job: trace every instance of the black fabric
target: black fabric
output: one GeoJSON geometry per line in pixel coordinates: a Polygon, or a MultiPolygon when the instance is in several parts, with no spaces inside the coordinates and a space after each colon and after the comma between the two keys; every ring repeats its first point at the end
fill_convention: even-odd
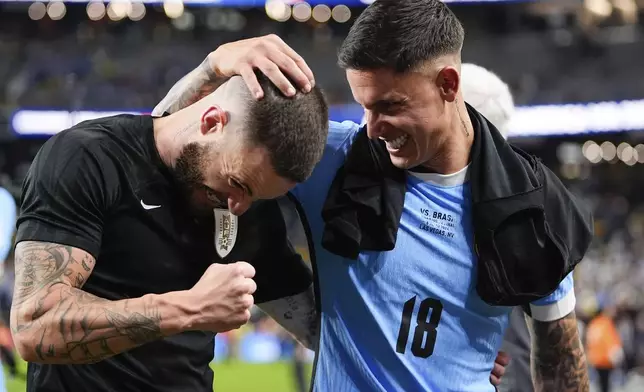
{"type": "MultiPolygon", "coordinates": [[[[49,138],[33,162],[24,185],[21,211],[18,220],[17,242],[28,240],[59,243],[83,249],[96,258],[95,268],[82,289],[110,301],[191,289],[212,262],[226,263],[244,260],[255,266],[257,289],[254,302],[260,303],[301,293],[313,284],[310,270],[290,246],[280,208],[276,201],[255,202],[247,213],[239,218],[237,240],[231,253],[224,259],[218,258],[214,245],[214,216],[196,220],[186,211],[184,198],[178,192],[156,149],[151,117],[125,115],[85,122],[49,138]],[[160,208],[145,210],[141,201],[160,208]]],[[[177,392],[212,391],[213,375],[209,366],[214,350],[214,334],[206,332],[188,332],[159,340],[91,365],[65,365],[29,364],[27,391],[94,391],[117,392],[142,391],[177,392]]]]}
{"type": "MultiPolygon", "coordinates": [[[[510,306],[526,304],[550,294],[582,258],[589,246],[593,233],[593,222],[589,211],[577,202],[555,175],[536,158],[507,143],[493,125],[468,105],[468,114],[473,123],[475,136],[470,159],[470,174],[476,254],[478,259],[477,293],[488,304],[510,306]]],[[[406,173],[394,167],[381,140],[369,140],[363,127],[351,148],[344,164],[338,171],[328,195],[322,214],[325,222],[323,246],[331,252],[354,260],[360,251],[387,251],[393,249],[404,201],[406,186],[406,173]]]]}
{"type": "Polygon", "coordinates": [[[361,250],[373,250],[388,251],[394,248],[405,195],[405,187],[406,173],[393,166],[383,143],[374,143],[369,141],[366,132],[359,132],[345,163],[339,170],[332,183],[329,194],[334,196],[327,198],[323,207],[322,216],[328,229],[323,231],[322,244],[330,252],[355,260],[361,250]]]}

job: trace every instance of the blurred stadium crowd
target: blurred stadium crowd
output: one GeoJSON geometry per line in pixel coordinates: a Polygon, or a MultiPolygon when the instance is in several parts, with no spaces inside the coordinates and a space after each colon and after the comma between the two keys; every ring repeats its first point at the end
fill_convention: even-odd
{"type": "MultiPolygon", "coordinates": [[[[23,108],[78,110],[150,110],[180,77],[200,63],[207,53],[223,42],[270,33],[278,34],[307,60],[332,105],[353,102],[342,72],[335,67],[336,50],[360,8],[323,8],[300,5],[288,9],[288,15],[278,6],[253,9],[175,6],[106,6],[101,2],[52,6],[29,2],[18,4],[0,3],[0,185],[9,190],[17,200],[20,195],[20,182],[44,138],[19,138],[11,128],[11,113],[23,108]]],[[[644,99],[644,82],[641,66],[644,62],[644,29],[638,18],[643,15],[636,1],[561,1],[551,2],[453,6],[467,29],[464,59],[496,71],[510,86],[518,105],[630,100],[644,99]]],[[[614,377],[616,384],[627,384],[639,372],[644,381],[644,212],[643,193],[644,163],[643,129],[624,132],[569,135],[549,138],[535,137],[514,139],[523,148],[538,155],[566,181],[571,190],[583,196],[595,211],[596,237],[591,251],[576,272],[578,315],[584,327],[601,311],[610,309],[626,357],[614,377]]],[[[235,356],[253,363],[294,357],[296,345],[270,321],[258,314],[252,327],[218,338],[217,356],[221,361],[235,356]]],[[[0,303],[5,324],[12,287],[11,261],[7,259],[0,303]]]]}

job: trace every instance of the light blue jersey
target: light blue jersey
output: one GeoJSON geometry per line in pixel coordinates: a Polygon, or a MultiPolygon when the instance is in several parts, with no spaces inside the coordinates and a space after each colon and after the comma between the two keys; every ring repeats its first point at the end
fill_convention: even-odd
{"type": "MultiPolygon", "coordinates": [[[[451,175],[414,173],[408,176],[406,197],[395,249],[388,252],[363,252],[355,262],[330,253],[320,245],[324,226],[321,210],[332,181],[359,129],[358,125],[348,122],[340,124],[331,122],[326,153],[309,180],[296,188],[293,193],[302,205],[310,226],[314,248],[322,310],[320,343],[314,381],[314,392],[376,391],[491,392],[495,390],[489,380],[495,357],[500,346],[511,308],[489,306],[480,299],[475,289],[477,268],[472,246],[471,198],[466,169],[451,175]]],[[[546,321],[560,318],[572,311],[575,302],[571,275],[554,294],[531,307],[534,317],[546,321]]]]}
{"type": "MultiPolygon", "coordinates": [[[[13,242],[12,243],[14,228],[16,223],[17,211],[16,203],[10,193],[4,188],[0,187],[0,269],[4,269],[4,264],[12,248],[13,242]]],[[[0,363],[0,392],[6,392],[4,371],[1,361],[0,363]]]]}
{"type": "Polygon", "coordinates": [[[4,263],[10,252],[13,244],[12,245],[13,234],[15,229],[17,214],[17,209],[15,201],[9,192],[0,186],[0,264],[4,263]]]}

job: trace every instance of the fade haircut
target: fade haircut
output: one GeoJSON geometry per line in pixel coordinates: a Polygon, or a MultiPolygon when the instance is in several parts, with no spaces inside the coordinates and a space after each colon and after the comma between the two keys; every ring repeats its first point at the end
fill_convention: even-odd
{"type": "Polygon", "coordinates": [[[463,46],[464,32],[463,26],[451,10],[441,0],[376,0],[363,11],[351,28],[339,51],[338,64],[342,69],[369,70],[384,68],[391,69],[399,74],[419,68],[426,62],[442,56],[459,52],[463,46]]]}
{"type": "Polygon", "coordinates": [[[260,100],[256,100],[249,95],[249,111],[247,117],[247,135],[250,142],[267,149],[273,168],[278,176],[299,183],[305,181],[311,174],[316,164],[320,161],[326,144],[328,133],[328,106],[322,91],[316,86],[308,93],[297,92],[294,97],[286,97],[264,74],[257,70],[255,73],[264,92],[264,97],[260,100]]]}

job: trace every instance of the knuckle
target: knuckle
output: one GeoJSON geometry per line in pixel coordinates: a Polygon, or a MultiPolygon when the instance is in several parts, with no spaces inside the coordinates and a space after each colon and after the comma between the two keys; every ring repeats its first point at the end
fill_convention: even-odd
{"type": "Polygon", "coordinates": [[[279,67],[273,62],[268,62],[264,67],[264,69],[268,72],[274,73],[279,71],[279,67]]]}
{"type": "Polygon", "coordinates": [[[249,322],[251,317],[250,311],[247,310],[243,312],[241,317],[240,319],[241,325],[243,325],[249,322]]]}
{"type": "Polygon", "coordinates": [[[244,269],[244,265],[240,263],[236,263],[234,266],[234,267],[233,271],[236,276],[239,276],[243,275],[244,269]]]}

